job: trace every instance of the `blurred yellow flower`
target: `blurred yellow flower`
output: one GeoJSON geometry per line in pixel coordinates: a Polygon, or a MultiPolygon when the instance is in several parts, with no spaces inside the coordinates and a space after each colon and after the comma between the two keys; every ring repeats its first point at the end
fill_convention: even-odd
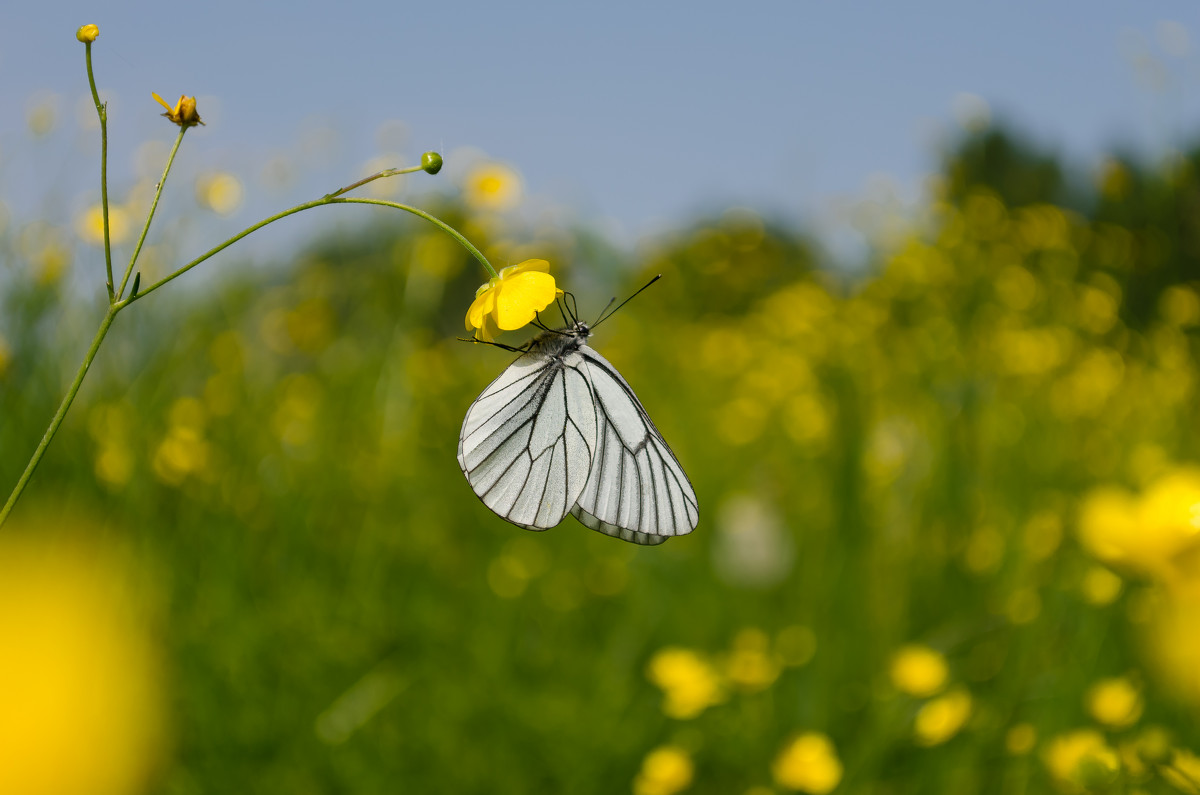
{"type": "Polygon", "coordinates": [[[910,644],[899,649],[892,658],[890,674],[893,685],[900,691],[921,698],[933,695],[943,687],[948,675],[948,666],[943,655],[930,647],[918,644],[910,644]]]}
{"type": "Polygon", "coordinates": [[[1044,763],[1058,786],[1068,792],[1088,792],[1112,782],[1120,769],[1120,763],[1116,752],[1106,744],[1104,738],[1097,730],[1086,729],[1071,732],[1054,738],[1044,752],[1044,763]]]}
{"type": "Polygon", "coordinates": [[[105,555],[60,541],[54,544],[25,542],[11,538],[0,539],[0,718],[0,792],[29,795],[126,795],[142,791],[162,752],[163,721],[160,673],[155,653],[123,587],[119,567],[105,555]]]}
{"type": "Polygon", "coordinates": [[[1123,585],[1121,578],[1102,566],[1092,566],[1084,573],[1080,586],[1083,597],[1089,603],[1096,606],[1102,606],[1110,604],[1120,595],[1123,585]]]}
{"type": "Polygon", "coordinates": [[[934,746],[944,743],[956,735],[965,724],[972,711],[972,698],[965,688],[958,687],[922,705],[914,718],[914,733],[917,744],[925,746],[934,746]]]}
{"type": "Polygon", "coordinates": [[[1088,493],[1081,506],[1078,531],[1082,545],[1103,562],[1124,566],[1170,583],[1178,579],[1178,558],[1182,552],[1197,545],[1200,538],[1200,470],[1188,467],[1174,470],[1153,483],[1140,498],[1116,487],[1103,487],[1088,493]]]}
{"type": "Polygon", "coordinates": [[[229,215],[236,211],[242,203],[244,191],[241,182],[235,175],[225,172],[217,172],[209,174],[205,174],[198,177],[195,184],[195,195],[198,204],[221,215],[229,215]]]}
{"type": "Polygon", "coordinates": [[[1186,749],[1177,749],[1171,756],[1169,763],[1161,769],[1163,777],[1178,790],[1189,795],[1200,795],[1200,758],[1186,749]]]}
{"type": "Polygon", "coordinates": [[[549,273],[549,264],[546,260],[532,259],[503,269],[499,275],[480,287],[466,315],[465,326],[467,330],[474,330],[476,339],[492,341],[499,332],[520,329],[534,320],[536,314],[551,304],[559,293],[554,279],[549,273]]]}
{"type": "Polygon", "coordinates": [[[716,671],[712,666],[693,651],[681,648],[666,648],[655,654],[648,664],[647,675],[651,682],[664,691],[663,712],[670,717],[678,719],[688,719],[696,717],[708,707],[722,702],[725,697],[723,686],[716,671]]]}
{"type": "Polygon", "coordinates": [[[520,174],[506,165],[492,162],[477,166],[466,174],[463,185],[464,199],[469,206],[475,209],[499,211],[510,209],[520,201],[522,190],[520,174]]]}
{"type": "MultiPolygon", "coordinates": [[[[92,245],[102,246],[104,242],[103,209],[99,203],[88,208],[79,218],[76,225],[77,232],[84,241],[92,245]]],[[[115,244],[125,241],[130,233],[130,220],[129,213],[122,207],[118,205],[109,205],[109,221],[110,243],[115,244]]]]}
{"type": "Polygon", "coordinates": [[[782,666],[779,656],[770,652],[768,638],[761,630],[749,628],[739,632],[734,641],[732,651],[726,661],[725,670],[727,679],[740,689],[751,692],[765,689],[778,678],[782,666]]]}
{"type": "Polygon", "coordinates": [[[686,788],[691,784],[694,772],[694,767],[691,759],[687,753],[678,746],[659,746],[644,758],[642,766],[633,783],[633,792],[637,795],[672,795],[686,788]]]}
{"type": "Polygon", "coordinates": [[[1176,595],[1155,607],[1145,628],[1144,645],[1150,672],[1158,677],[1175,696],[1186,700],[1194,706],[1200,706],[1200,593],[1193,591],[1176,595]]]}
{"type": "Polygon", "coordinates": [[[843,767],[832,741],[823,733],[809,732],[795,737],[783,749],[772,764],[772,771],[775,782],[783,788],[819,795],[831,792],[840,783],[843,773],[843,767]]]}
{"type": "Polygon", "coordinates": [[[1143,708],[1143,703],[1140,689],[1126,677],[1116,677],[1099,681],[1089,689],[1085,697],[1085,703],[1090,714],[1100,723],[1112,728],[1122,728],[1133,724],[1140,718],[1143,708]]]}
{"type": "Polygon", "coordinates": [[[1021,723],[1011,727],[1006,734],[1005,745],[1008,752],[1014,755],[1023,755],[1032,750],[1037,740],[1037,732],[1034,726],[1028,723],[1021,723]]]}

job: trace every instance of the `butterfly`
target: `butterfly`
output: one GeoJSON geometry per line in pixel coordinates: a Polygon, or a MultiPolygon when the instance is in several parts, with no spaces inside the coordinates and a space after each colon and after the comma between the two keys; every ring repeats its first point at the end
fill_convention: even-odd
{"type": "Polygon", "coordinates": [[[638,544],[653,545],[694,530],[698,522],[698,501],[690,480],[628,383],[607,360],[587,344],[592,327],[572,315],[570,326],[544,330],[518,351],[523,353],[484,390],[468,409],[460,434],[457,460],[472,489],[485,505],[506,521],[539,532],[558,525],[568,512],[591,529],[638,544]]]}

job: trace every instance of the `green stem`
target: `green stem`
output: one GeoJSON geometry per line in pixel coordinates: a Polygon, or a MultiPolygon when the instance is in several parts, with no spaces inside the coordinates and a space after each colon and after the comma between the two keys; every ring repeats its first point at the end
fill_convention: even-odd
{"type": "Polygon", "coordinates": [[[79,390],[89,368],[119,309],[115,307],[110,306],[82,363],[67,393],[59,407],[41,441],[0,513],[0,526],[2,526],[24,489],[62,423],[79,390]]]}
{"type": "Polygon", "coordinates": [[[425,170],[421,164],[406,168],[400,168],[388,169],[378,172],[327,195],[325,198],[330,198],[337,197],[354,189],[367,184],[377,179],[412,173],[425,170]]]}
{"type": "Polygon", "coordinates": [[[109,216],[109,204],[107,188],[107,119],[106,106],[101,103],[94,78],[92,59],[92,42],[85,42],[86,68],[91,92],[98,115],[101,129],[101,194],[104,246],[107,278],[106,284],[110,305],[113,301],[114,295],[109,216]]]}
{"type": "Polygon", "coordinates": [[[281,219],[302,211],[325,205],[338,204],[365,204],[390,207],[411,213],[435,225],[452,237],[471,253],[494,278],[498,275],[484,255],[459,232],[440,219],[414,207],[384,200],[352,198],[339,198],[336,193],[297,206],[273,215],[233,236],[160,280],[143,289],[136,294],[118,301],[113,307],[120,309],[146,296],[245,237],[261,228],[281,219]]]}
{"type": "Polygon", "coordinates": [[[175,158],[188,127],[180,125],[180,130],[169,156],[161,178],[157,185],[155,194],[142,231],[130,261],[126,269],[119,288],[116,292],[117,301],[123,296],[126,285],[135,266],[138,257],[142,248],[152,221],[168,175],[171,169],[175,158]]]}
{"type": "Polygon", "coordinates": [[[357,198],[349,198],[347,199],[332,199],[337,203],[356,203],[390,207],[411,213],[437,226],[453,238],[476,258],[493,279],[498,277],[497,272],[483,254],[460,233],[438,218],[416,208],[398,203],[381,200],[357,198]]]}
{"type": "MultiPolygon", "coordinates": [[[[142,298],[255,231],[282,218],[319,206],[335,204],[364,204],[390,207],[411,213],[437,226],[456,240],[475,256],[488,272],[496,277],[496,272],[480,251],[460,233],[441,220],[417,208],[389,201],[352,198],[338,198],[338,194],[331,194],[319,199],[305,203],[276,214],[244,230],[140,292],[112,302],[74,379],[40,443],[0,513],[0,527],[4,523],[25,488],[73,402],[94,359],[117,314],[132,303],[142,298]]],[[[125,283],[133,266],[132,260],[118,295],[124,291],[125,283]]],[[[155,213],[152,206],[150,217],[155,213]]]]}

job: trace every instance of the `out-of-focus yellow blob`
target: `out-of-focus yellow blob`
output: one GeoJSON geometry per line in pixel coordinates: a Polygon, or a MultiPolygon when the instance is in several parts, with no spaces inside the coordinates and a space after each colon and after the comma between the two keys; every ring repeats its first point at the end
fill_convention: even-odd
{"type": "Polygon", "coordinates": [[[122,584],[120,568],[103,554],[64,542],[34,543],[10,538],[0,539],[0,705],[0,792],[27,795],[125,795],[143,791],[149,775],[164,751],[160,671],[156,654],[122,584]]]}
{"type": "Polygon", "coordinates": [[[914,735],[918,744],[925,746],[940,745],[955,736],[963,727],[972,713],[972,698],[964,688],[958,687],[924,704],[917,713],[914,720],[914,735]]]}
{"type": "Polygon", "coordinates": [[[1140,718],[1143,708],[1142,692],[1128,678],[1116,677],[1099,681],[1088,690],[1085,699],[1086,706],[1092,717],[1100,723],[1113,728],[1122,728],[1132,725],[1140,718]]]}
{"type": "MultiPolygon", "coordinates": [[[[103,246],[104,240],[103,210],[101,204],[95,204],[86,209],[77,222],[76,226],[79,236],[87,243],[97,246],[103,246]]],[[[109,205],[109,220],[110,242],[116,244],[123,242],[127,239],[130,233],[130,219],[128,211],[118,205],[109,205]]]]}
{"type": "Polygon", "coordinates": [[[1055,737],[1044,750],[1044,761],[1052,777],[1061,788],[1069,792],[1081,793],[1095,791],[1115,780],[1120,768],[1118,754],[1106,743],[1102,734],[1096,730],[1086,729],[1071,732],[1055,737]]]}
{"type": "Polygon", "coordinates": [[[654,655],[648,664],[647,675],[651,682],[664,691],[663,712],[670,717],[678,719],[692,719],[711,706],[724,701],[725,695],[721,680],[713,666],[693,651],[681,648],[672,647],[663,649],[654,655]]]}
{"type": "Polygon", "coordinates": [[[195,186],[195,193],[197,201],[200,205],[215,212],[220,215],[229,215],[235,212],[242,204],[244,191],[241,181],[234,175],[226,172],[216,172],[211,174],[203,175],[197,179],[195,186]]]}
{"type": "Polygon", "coordinates": [[[683,749],[676,746],[668,745],[655,748],[645,757],[641,768],[633,783],[633,791],[635,795],[673,795],[691,785],[694,773],[694,766],[690,757],[683,749]]]}
{"type": "Polygon", "coordinates": [[[900,648],[892,658],[890,674],[893,685],[902,692],[921,698],[933,695],[943,687],[948,675],[948,667],[944,656],[939,652],[927,646],[918,644],[911,644],[900,648]]]}
{"type": "Polygon", "coordinates": [[[843,766],[829,737],[819,732],[808,732],[795,737],[782,750],[772,764],[772,772],[775,782],[782,788],[818,795],[824,795],[837,787],[843,777],[843,766]]]}
{"type": "Polygon", "coordinates": [[[477,166],[468,172],[463,181],[464,199],[469,206],[478,210],[501,211],[511,209],[519,203],[523,192],[521,178],[518,172],[504,164],[492,162],[477,166]]]}

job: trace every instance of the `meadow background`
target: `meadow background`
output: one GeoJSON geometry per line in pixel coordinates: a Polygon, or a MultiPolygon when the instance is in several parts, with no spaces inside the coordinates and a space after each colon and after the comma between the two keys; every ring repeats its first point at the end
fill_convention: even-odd
{"type": "MultiPolygon", "coordinates": [[[[664,278],[598,330],[594,345],[628,377],[691,477],[702,505],[696,533],[646,550],[589,531],[571,520],[541,535],[508,526],[476,501],[455,463],[455,441],[466,406],[512,357],[461,341],[463,315],[483,275],[472,258],[436,230],[395,214],[352,213],[287,257],[240,259],[235,251],[120,316],[60,434],[0,538],[0,731],[0,784],[25,792],[685,792],[1200,792],[1200,402],[1200,145],[1149,156],[1116,152],[1081,164],[1000,120],[974,117],[953,137],[916,207],[864,201],[854,219],[868,245],[853,262],[841,261],[800,221],[736,207],[628,245],[583,222],[549,224],[522,214],[519,169],[480,157],[447,187],[424,193],[414,177],[394,189],[459,228],[497,264],[544,257],[588,317],[660,272],[664,278]]],[[[101,316],[94,208],[84,205],[68,222],[11,222],[0,229],[0,484],[15,484],[101,316]]],[[[237,206],[249,185],[235,173],[212,168],[174,186],[181,193],[142,269],[169,272],[190,217],[211,219],[237,206]]],[[[154,177],[121,193],[118,251],[131,247],[154,177]]],[[[24,147],[36,154],[56,128],[32,104],[24,147]]]]}

